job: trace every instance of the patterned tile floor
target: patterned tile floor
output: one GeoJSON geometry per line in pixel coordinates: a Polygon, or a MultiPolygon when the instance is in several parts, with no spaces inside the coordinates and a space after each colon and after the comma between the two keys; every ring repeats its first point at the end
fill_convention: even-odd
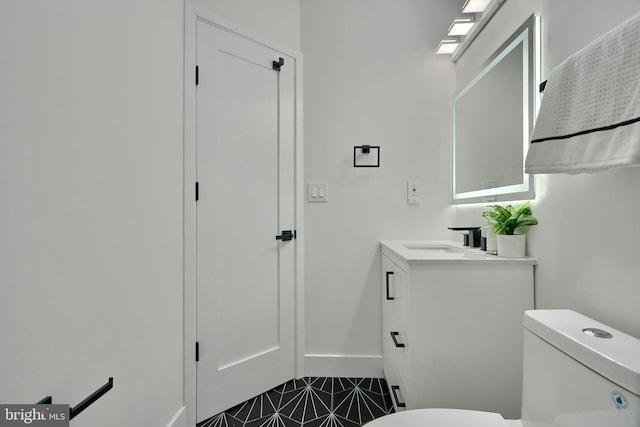
{"type": "Polygon", "coordinates": [[[292,380],[248,401],[199,423],[197,427],[358,427],[376,418],[393,412],[393,405],[384,379],[306,377],[298,380],[292,380]]]}

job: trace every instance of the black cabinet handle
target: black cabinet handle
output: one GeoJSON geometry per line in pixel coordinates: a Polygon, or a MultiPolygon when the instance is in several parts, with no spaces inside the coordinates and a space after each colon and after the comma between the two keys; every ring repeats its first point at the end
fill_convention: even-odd
{"type": "Polygon", "coordinates": [[[399,332],[391,331],[393,332],[390,332],[391,337],[395,345],[395,347],[400,348],[405,347],[405,344],[403,343],[399,343],[396,337],[399,335],[399,332]]]}
{"type": "Polygon", "coordinates": [[[392,275],[395,273],[392,271],[387,271],[386,274],[386,300],[394,300],[394,297],[391,297],[390,294],[390,275],[392,275]]]}
{"type": "Polygon", "coordinates": [[[406,407],[406,403],[405,402],[401,402],[398,397],[396,391],[401,389],[400,388],[400,387],[396,385],[392,385],[391,388],[392,389],[393,397],[397,407],[402,407],[402,408],[406,407]]]}

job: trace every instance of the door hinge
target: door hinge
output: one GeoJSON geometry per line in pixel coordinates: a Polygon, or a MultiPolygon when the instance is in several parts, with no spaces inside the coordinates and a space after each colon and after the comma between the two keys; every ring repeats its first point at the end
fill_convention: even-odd
{"type": "Polygon", "coordinates": [[[278,61],[274,61],[272,62],[272,66],[274,70],[279,71],[281,70],[281,66],[284,65],[284,60],[281,56],[278,61]]]}
{"type": "Polygon", "coordinates": [[[195,69],[195,85],[197,86],[199,83],[199,66],[196,66],[195,69]]]}
{"type": "Polygon", "coordinates": [[[197,363],[199,360],[199,342],[196,342],[195,345],[195,359],[197,363]]]}
{"type": "Polygon", "coordinates": [[[195,201],[198,201],[199,199],[199,182],[196,182],[195,185],[195,201]]]}

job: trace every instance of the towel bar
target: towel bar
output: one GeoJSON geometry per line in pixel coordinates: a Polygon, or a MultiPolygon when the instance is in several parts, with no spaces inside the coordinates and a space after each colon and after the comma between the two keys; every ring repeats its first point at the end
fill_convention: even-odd
{"type": "MultiPolygon", "coordinates": [[[[70,408],[70,419],[74,418],[90,406],[101,397],[113,388],[113,377],[109,377],[108,382],[86,398],[84,400],[74,407],[70,408]]],[[[47,396],[44,398],[35,404],[53,404],[52,396],[47,396]]]]}

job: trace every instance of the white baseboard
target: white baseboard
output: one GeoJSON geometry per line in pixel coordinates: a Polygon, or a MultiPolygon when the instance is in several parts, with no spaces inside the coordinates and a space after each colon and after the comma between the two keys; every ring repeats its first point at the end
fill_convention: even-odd
{"type": "Polygon", "coordinates": [[[374,355],[342,355],[320,354],[306,354],[304,357],[304,368],[305,376],[322,377],[345,377],[368,378],[383,378],[383,361],[382,356],[374,355]]]}
{"type": "Polygon", "coordinates": [[[186,407],[182,406],[177,412],[167,426],[168,427],[187,427],[186,407]]]}

